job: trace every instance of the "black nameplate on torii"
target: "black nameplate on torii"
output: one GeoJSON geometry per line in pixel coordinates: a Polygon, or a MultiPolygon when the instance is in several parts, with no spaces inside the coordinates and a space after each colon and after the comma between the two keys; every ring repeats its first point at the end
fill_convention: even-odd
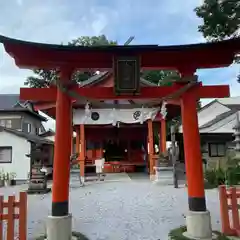
{"type": "Polygon", "coordinates": [[[140,61],[139,56],[115,56],[113,60],[114,78],[114,83],[115,91],[116,95],[127,94],[132,94],[130,95],[139,94],[140,90],[140,61]]]}

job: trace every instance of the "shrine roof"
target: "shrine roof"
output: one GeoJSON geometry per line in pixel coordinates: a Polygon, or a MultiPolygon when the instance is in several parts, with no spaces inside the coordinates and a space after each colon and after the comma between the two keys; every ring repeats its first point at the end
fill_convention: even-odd
{"type": "MultiPolygon", "coordinates": [[[[46,48],[49,50],[61,50],[74,51],[83,52],[81,51],[90,52],[106,52],[110,51],[116,52],[124,50],[134,51],[163,50],[171,50],[175,51],[190,50],[194,50],[199,49],[206,50],[211,48],[228,47],[232,46],[233,47],[240,43],[240,38],[234,38],[220,41],[216,42],[200,43],[191,44],[173,45],[169,45],[161,46],[157,44],[145,45],[110,45],[88,46],[77,46],[71,45],[55,44],[41,43],[22,40],[11,38],[1,35],[0,36],[0,42],[4,44],[6,43],[22,45],[35,47],[40,48],[46,48]]],[[[240,45],[235,49],[240,51],[240,45]]]]}
{"type": "Polygon", "coordinates": [[[115,45],[93,46],[75,46],[38,43],[15,39],[0,35],[0,42],[4,44],[5,49],[15,60],[17,66],[24,68],[49,68],[60,67],[65,65],[72,66],[78,69],[85,69],[89,68],[96,69],[111,69],[113,56],[120,54],[127,56],[133,54],[141,56],[141,67],[147,69],[158,69],[169,68],[179,69],[188,67],[195,69],[204,68],[221,67],[230,65],[233,61],[234,55],[240,52],[240,38],[231,39],[218,42],[204,43],[181,45],[170,45],[166,46],[152,45],[115,45]]]}

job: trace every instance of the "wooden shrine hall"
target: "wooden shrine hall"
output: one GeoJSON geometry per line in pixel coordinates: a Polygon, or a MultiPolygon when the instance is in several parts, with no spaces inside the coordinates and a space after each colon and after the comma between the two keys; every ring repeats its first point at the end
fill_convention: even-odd
{"type": "MultiPolygon", "coordinates": [[[[125,99],[113,100],[101,100],[98,102],[94,100],[89,103],[89,99],[81,99],[73,103],[73,129],[76,134],[75,148],[72,152],[80,152],[79,159],[83,159],[81,169],[81,174],[83,177],[85,173],[94,170],[94,164],[96,159],[105,158],[104,172],[107,173],[145,171],[145,167],[150,173],[150,165],[153,172],[154,157],[147,159],[147,151],[152,151],[150,156],[154,156],[154,148],[148,146],[154,146],[153,128],[156,128],[158,133],[161,138],[159,142],[159,148],[162,152],[166,152],[166,120],[171,120],[174,117],[180,115],[180,106],[171,104],[167,105],[168,114],[166,119],[161,116],[161,111],[158,99],[142,99],[129,100],[125,99]]],[[[110,87],[114,87],[114,76],[112,72],[106,71],[95,75],[81,84],[81,88],[110,87]]],[[[41,111],[55,119],[56,117],[56,106],[55,102],[48,103],[40,102],[35,102],[35,109],[41,111]]],[[[140,77],[140,86],[145,87],[158,86],[140,77]]]]}
{"type": "MultiPolygon", "coordinates": [[[[81,145],[79,161],[80,169],[84,168],[87,154],[86,147],[86,140],[95,138],[95,148],[100,150],[99,157],[103,154],[101,144],[98,148],[98,142],[111,139],[114,134],[126,144],[131,146],[131,140],[141,140],[146,142],[146,135],[149,143],[148,159],[150,176],[154,175],[153,166],[154,168],[153,125],[154,121],[162,123],[160,133],[162,141],[161,147],[164,152],[165,130],[164,116],[159,114],[166,104],[167,112],[167,120],[181,112],[183,130],[184,150],[188,190],[188,197],[189,211],[186,218],[187,224],[187,232],[192,238],[203,239],[210,239],[212,235],[210,214],[207,210],[204,189],[204,184],[197,114],[197,101],[201,98],[216,98],[229,97],[229,85],[204,86],[194,74],[198,69],[224,67],[231,65],[235,55],[240,52],[240,39],[231,39],[220,42],[173,46],[144,45],[112,46],[96,46],[92,47],[45,44],[28,42],[1,36],[0,41],[4,46],[5,50],[14,60],[17,67],[31,69],[38,68],[59,70],[60,78],[56,85],[48,88],[21,88],[20,94],[21,100],[30,100],[37,103],[37,107],[56,118],[56,126],[52,196],[52,215],[48,219],[47,232],[49,240],[61,240],[70,239],[71,233],[71,214],[69,214],[69,183],[72,134],[73,130],[72,125],[79,131],[79,140],[81,145]],[[149,69],[175,69],[181,74],[181,80],[172,84],[172,86],[154,86],[146,84],[140,80],[140,71],[149,69]],[[111,75],[112,81],[108,80],[101,84],[81,86],[73,83],[71,77],[74,71],[87,69],[104,72],[111,75]]],[[[131,157],[137,155],[132,147],[124,145],[119,156],[125,161],[136,161],[131,157]]],[[[84,169],[80,176],[84,177],[84,169]]],[[[136,157],[138,163],[140,158],[136,157]]]]}

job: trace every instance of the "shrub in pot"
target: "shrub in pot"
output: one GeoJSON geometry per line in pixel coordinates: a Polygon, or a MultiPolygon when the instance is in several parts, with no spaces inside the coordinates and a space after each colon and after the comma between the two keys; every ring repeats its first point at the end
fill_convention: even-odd
{"type": "Polygon", "coordinates": [[[10,185],[12,186],[16,185],[16,179],[15,181],[16,175],[16,173],[12,172],[9,174],[10,178],[9,181],[10,179],[10,185]]]}
{"type": "Polygon", "coordinates": [[[10,174],[8,173],[6,173],[5,176],[4,181],[5,179],[5,186],[11,186],[10,174]]]}
{"type": "Polygon", "coordinates": [[[0,170],[0,187],[4,187],[5,185],[5,175],[3,170],[4,169],[0,170]]]}

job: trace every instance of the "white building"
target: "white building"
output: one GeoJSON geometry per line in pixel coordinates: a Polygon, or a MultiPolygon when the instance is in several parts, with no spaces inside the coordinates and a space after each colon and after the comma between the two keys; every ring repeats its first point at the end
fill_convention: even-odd
{"type": "Polygon", "coordinates": [[[23,102],[19,101],[19,95],[15,94],[0,94],[0,175],[3,171],[6,174],[14,173],[16,181],[26,181],[28,178],[28,174],[30,170],[30,158],[26,157],[26,154],[29,154],[31,150],[31,144],[29,141],[37,143],[54,144],[51,140],[41,137],[40,134],[42,134],[46,131],[42,124],[43,121],[46,121],[46,118],[42,116],[36,111],[35,111],[31,102],[27,101],[23,102]]]}
{"type": "MultiPolygon", "coordinates": [[[[240,97],[233,97],[229,98],[224,98],[216,99],[203,107],[198,113],[198,121],[200,134],[201,138],[202,154],[204,159],[208,162],[209,166],[213,166],[223,163],[226,159],[227,150],[233,146],[233,142],[234,138],[233,135],[234,131],[233,128],[236,123],[237,113],[240,117],[240,97]]],[[[180,126],[180,133],[182,133],[182,129],[180,126]]]]}
{"type": "Polygon", "coordinates": [[[53,142],[42,138],[38,136],[34,135],[27,134],[23,132],[12,129],[8,129],[0,126],[0,172],[4,172],[5,174],[9,174],[13,173],[17,182],[22,183],[20,182],[25,182],[28,178],[30,170],[31,164],[31,159],[25,155],[30,154],[31,150],[31,142],[49,144],[53,144],[53,142]]]}

